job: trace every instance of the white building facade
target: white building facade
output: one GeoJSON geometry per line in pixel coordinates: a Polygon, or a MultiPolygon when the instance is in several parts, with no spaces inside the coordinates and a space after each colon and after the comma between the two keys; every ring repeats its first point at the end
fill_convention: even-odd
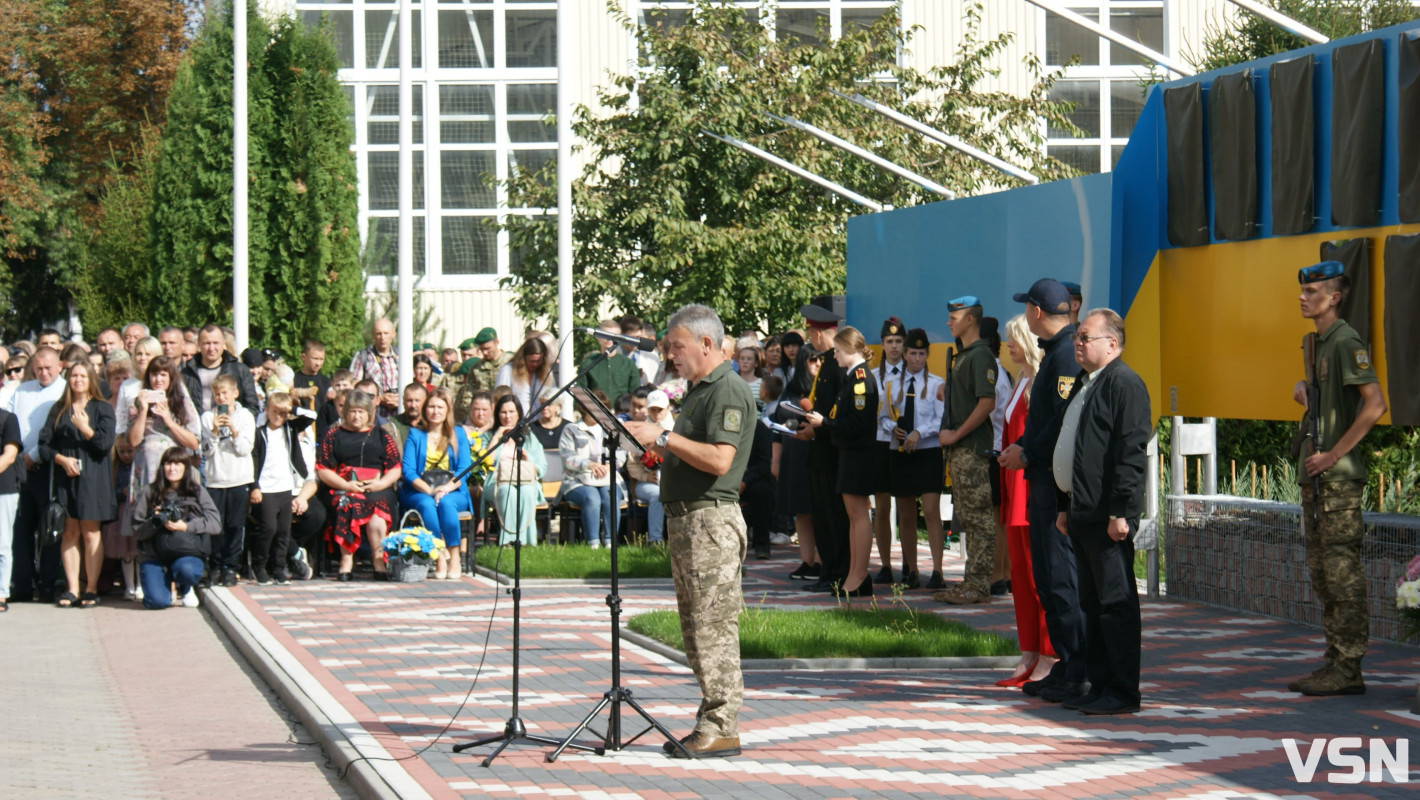
{"type": "MultiPolygon", "coordinates": [[[[507,216],[545,212],[510,206],[502,184],[514,170],[540,168],[556,159],[556,129],[549,119],[557,98],[557,15],[561,4],[578,35],[572,64],[574,103],[596,108],[596,87],[634,67],[635,41],[600,0],[423,0],[413,4],[415,271],[422,300],[439,320],[429,339],[453,345],[487,325],[497,328],[505,342],[517,342],[528,323],[516,314],[512,294],[498,285],[517,265],[517,258],[497,224],[507,216]]],[[[1023,0],[983,0],[983,36],[1012,31],[1015,41],[999,60],[998,88],[1023,93],[1031,80],[1021,61],[1032,53],[1046,66],[1060,66],[1077,54],[1081,60],[1057,86],[1056,96],[1079,103],[1072,120],[1089,138],[1074,139],[1057,130],[1048,131],[1048,152],[1086,172],[1107,171],[1118,157],[1142,106],[1147,69],[1136,55],[1023,0]]],[[[393,273],[397,227],[398,4],[387,0],[269,0],[313,26],[328,18],[342,67],[339,77],[353,104],[362,237],[376,235],[393,273]]],[[[738,0],[736,4],[758,12],[773,34],[809,40],[871,23],[897,4],[905,26],[921,26],[904,58],[921,69],[950,61],[963,33],[965,4],[960,0],[738,0]]],[[[1207,26],[1226,25],[1237,10],[1226,0],[1053,0],[1177,60],[1200,51],[1207,26]]],[[[623,12],[633,20],[653,6],[686,15],[694,4],[672,0],[621,0],[623,12]]],[[[385,279],[373,278],[368,290],[383,291],[385,279]]]]}

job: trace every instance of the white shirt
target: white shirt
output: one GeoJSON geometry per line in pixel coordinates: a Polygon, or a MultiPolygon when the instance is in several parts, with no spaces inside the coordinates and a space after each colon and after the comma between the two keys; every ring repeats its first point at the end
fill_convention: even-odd
{"type": "Polygon", "coordinates": [[[287,432],[284,426],[273,429],[267,426],[266,451],[261,473],[257,480],[257,488],[264,493],[295,491],[297,486],[292,465],[287,432]]]}
{"type": "Polygon", "coordinates": [[[53,404],[62,398],[66,387],[65,379],[59,376],[47,387],[42,387],[37,379],[22,382],[8,400],[5,409],[16,415],[21,434],[23,454],[30,457],[31,461],[39,461],[38,444],[38,436],[45,423],[49,411],[53,404]]]}
{"type": "Polygon", "coordinates": [[[938,437],[944,403],[937,398],[938,388],[944,384],[943,379],[932,374],[925,369],[917,373],[907,373],[904,366],[901,377],[889,377],[885,382],[878,417],[878,441],[891,441],[892,430],[897,426],[894,417],[905,409],[906,385],[911,379],[915,393],[913,430],[919,434],[917,449],[941,447],[938,437]]]}
{"type": "Polygon", "coordinates": [[[238,403],[229,407],[233,430],[231,436],[219,438],[212,430],[215,411],[203,412],[200,417],[201,452],[205,460],[205,474],[208,488],[232,488],[252,484],[255,479],[252,454],[255,434],[255,420],[252,413],[238,403]]]}
{"type": "Polygon", "coordinates": [[[1006,417],[1006,410],[1012,396],[1012,386],[1009,374],[1002,366],[998,357],[996,361],[997,367],[995,389],[995,405],[989,417],[993,427],[994,437],[994,449],[998,451],[1003,450],[1003,442],[1004,424],[1006,417]]]}
{"type": "Polygon", "coordinates": [[[661,367],[660,360],[657,353],[637,350],[633,350],[628,356],[637,366],[642,376],[642,385],[654,384],[661,367]]]}
{"type": "Polygon", "coordinates": [[[1074,458],[1079,421],[1083,410],[1085,397],[1094,384],[1095,379],[1101,370],[1090,372],[1084,385],[1071,400],[1063,417],[1062,424],[1052,463],[1055,481],[1060,491],[1069,493],[1072,487],[1074,458]]]}
{"type": "MultiPolygon", "coordinates": [[[[900,394],[905,381],[900,381],[906,369],[905,361],[900,359],[896,364],[885,364],[876,369],[869,370],[877,383],[879,399],[879,419],[881,420],[886,412],[889,384],[897,386],[900,394]]],[[[891,427],[885,431],[881,423],[875,437],[878,442],[891,442],[891,427]]],[[[901,409],[900,401],[897,408],[901,409]]]]}
{"type": "MultiPolygon", "coordinates": [[[[507,386],[520,403],[524,414],[528,414],[533,409],[537,392],[534,391],[534,383],[538,392],[547,387],[545,381],[539,381],[534,375],[532,380],[528,382],[522,382],[515,379],[513,373],[512,362],[509,363],[500,368],[495,379],[495,386],[507,386]]],[[[549,382],[553,376],[549,375],[549,382]]]]}

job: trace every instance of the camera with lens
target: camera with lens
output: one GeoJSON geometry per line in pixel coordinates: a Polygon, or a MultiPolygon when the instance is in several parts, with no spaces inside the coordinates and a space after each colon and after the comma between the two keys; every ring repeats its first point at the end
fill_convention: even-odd
{"type": "Polygon", "coordinates": [[[170,500],[163,503],[153,514],[153,520],[160,525],[165,525],[171,522],[175,522],[182,519],[182,512],[176,502],[170,500]]]}

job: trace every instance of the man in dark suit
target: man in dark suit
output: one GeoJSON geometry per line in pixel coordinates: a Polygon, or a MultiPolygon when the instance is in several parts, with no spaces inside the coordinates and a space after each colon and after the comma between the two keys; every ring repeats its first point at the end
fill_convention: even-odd
{"type": "Polygon", "coordinates": [[[1125,341],[1124,323],[1115,311],[1097,308],[1085,314],[1074,340],[1075,357],[1082,369],[1075,379],[1056,446],[1052,471],[1062,495],[1056,527],[1071,539],[1076,556],[1079,601],[1085,617],[1085,661],[1090,690],[1061,704],[1090,715],[1138,712],[1140,700],[1141,615],[1134,570],[1134,538],[1144,507],[1147,444],[1152,435],[1153,421],[1147,389],[1141,378],[1120,359],[1125,341]]]}

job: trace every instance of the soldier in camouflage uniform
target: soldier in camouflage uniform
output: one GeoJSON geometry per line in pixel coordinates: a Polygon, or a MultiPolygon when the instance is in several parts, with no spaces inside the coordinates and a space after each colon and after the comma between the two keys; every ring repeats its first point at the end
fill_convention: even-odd
{"type": "Polygon", "coordinates": [[[666,513],[666,534],[687,661],[699,683],[703,697],[697,713],[696,728],[677,745],[667,742],[664,750],[676,758],[714,758],[740,754],[737,715],[743,699],[743,680],[739,655],[738,616],[742,608],[741,569],[746,550],[746,527],[739,506],[738,487],[749,459],[757,417],[755,400],[745,382],[736,378],[722,352],[723,325],[713,310],[699,305],[682,306],[669,320],[667,339],[680,376],[689,382],[673,432],[664,430],[657,422],[629,422],[625,425],[643,446],[654,447],[665,460],[661,469],[661,499],[666,513]]]}
{"type": "Polygon", "coordinates": [[[989,470],[993,465],[988,453],[993,447],[993,430],[989,417],[995,406],[996,359],[979,333],[983,310],[976,296],[965,296],[949,301],[949,324],[952,334],[962,342],[962,349],[953,364],[949,403],[950,424],[944,423],[939,435],[940,444],[945,448],[948,467],[952,480],[954,529],[960,531],[966,547],[967,561],[962,585],[934,593],[934,599],[952,604],[970,604],[988,602],[990,598],[989,585],[995,557],[995,510],[991,501],[989,470]]]}
{"type": "MultiPolygon", "coordinates": [[[[1294,388],[1294,399],[1318,418],[1320,438],[1302,452],[1298,472],[1301,487],[1306,554],[1313,589],[1323,606],[1323,628],[1326,641],[1325,664],[1310,675],[1288,685],[1289,690],[1316,697],[1365,693],[1360,667],[1370,634],[1364,568],[1360,553],[1364,533],[1360,506],[1367,467],[1357,446],[1387,409],[1366,345],[1357,332],[1338,316],[1351,285],[1341,262],[1327,261],[1299,270],[1301,316],[1316,323],[1315,363],[1309,366],[1318,398],[1318,408],[1310,408],[1308,380],[1299,381],[1294,388]]],[[[1304,433],[1311,432],[1310,419],[1304,421],[1304,433]]]]}

